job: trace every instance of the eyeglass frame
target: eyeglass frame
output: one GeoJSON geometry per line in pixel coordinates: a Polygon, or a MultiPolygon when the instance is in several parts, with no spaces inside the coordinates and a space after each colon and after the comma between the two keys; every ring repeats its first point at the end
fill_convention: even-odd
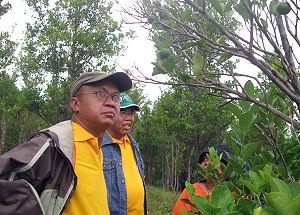
{"type": "Polygon", "coordinates": [[[112,95],[109,95],[105,90],[101,90],[99,91],[88,93],[84,93],[76,95],[73,97],[78,97],[82,95],[88,95],[95,94],[97,98],[101,101],[105,102],[110,97],[114,103],[118,104],[119,105],[122,101],[122,96],[121,98],[120,93],[112,95]],[[98,93],[104,93],[104,96],[102,96],[98,93]]]}
{"type": "Polygon", "coordinates": [[[130,116],[130,117],[134,116],[134,115],[136,111],[132,109],[129,109],[130,113],[128,113],[127,114],[126,109],[122,109],[124,110],[120,110],[120,116],[125,117],[126,116],[130,116]]]}

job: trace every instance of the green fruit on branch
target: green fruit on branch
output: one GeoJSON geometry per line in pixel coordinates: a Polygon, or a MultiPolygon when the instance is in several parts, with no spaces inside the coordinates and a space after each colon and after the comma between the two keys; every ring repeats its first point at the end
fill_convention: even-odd
{"type": "Polygon", "coordinates": [[[289,3],[285,1],[284,1],[282,2],[281,2],[278,4],[276,9],[279,15],[284,15],[288,14],[291,10],[291,7],[289,3]]]}
{"type": "Polygon", "coordinates": [[[159,58],[164,60],[165,59],[169,57],[171,53],[172,52],[168,49],[166,48],[162,48],[164,49],[159,50],[158,55],[159,53],[159,58]]]}

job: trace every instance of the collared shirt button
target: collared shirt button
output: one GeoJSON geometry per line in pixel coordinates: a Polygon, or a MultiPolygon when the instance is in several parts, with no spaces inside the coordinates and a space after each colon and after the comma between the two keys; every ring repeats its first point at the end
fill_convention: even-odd
{"type": "Polygon", "coordinates": [[[119,166],[122,166],[122,164],[123,163],[119,162],[119,166]]]}
{"type": "Polygon", "coordinates": [[[126,182],[123,180],[120,181],[124,184],[126,182]]]}

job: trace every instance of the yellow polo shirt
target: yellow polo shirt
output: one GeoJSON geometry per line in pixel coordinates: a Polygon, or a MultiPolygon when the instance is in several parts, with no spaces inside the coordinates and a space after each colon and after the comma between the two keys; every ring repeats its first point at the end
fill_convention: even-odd
{"type": "Polygon", "coordinates": [[[98,139],[92,135],[79,125],[73,122],[72,123],[74,134],[74,169],[77,176],[77,186],[75,192],[65,210],[63,214],[66,215],[110,215],[108,206],[106,186],[104,176],[102,165],[103,165],[103,157],[100,149],[99,148],[98,139]]]}
{"type": "Polygon", "coordinates": [[[122,158],[122,165],[125,178],[125,181],[127,193],[127,199],[128,215],[139,215],[144,214],[144,191],[143,182],[137,166],[136,163],[133,150],[128,136],[127,135],[123,137],[123,141],[121,140],[116,139],[112,138],[114,142],[115,142],[120,146],[122,158]]]}

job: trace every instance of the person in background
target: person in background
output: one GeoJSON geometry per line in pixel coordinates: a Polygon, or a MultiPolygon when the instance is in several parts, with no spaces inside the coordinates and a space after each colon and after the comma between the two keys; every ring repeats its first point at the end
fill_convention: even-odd
{"type": "Polygon", "coordinates": [[[65,214],[70,215],[109,215],[107,196],[107,190],[103,170],[103,157],[100,148],[103,136],[106,130],[112,126],[120,110],[120,92],[129,90],[133,83],[127,74],[120,72],[108,74],[104,72],[89,72],[81,75],[74,83],[71,89],[69,104],[72,111],[72,120],[61,122],[47,129],[34,133],[25,144],[19,145],[0,157],[0,210],[2,215],[40,214],[53,215],[65,214]]]}
{"type": "MultiPolygon", "coordinates": [[[[183,215],[183,211],[192,211],[192,206],[189,204],[181,200],[183,199],[187,199],[192,202],[191,198],[186,188],[185,188],[177,200],[173,209],[172,215],[183,215]]],[[[215,186],[214,182],[204,178],[204,179],[199,182],[194,183],[193,185],[195,188],[195,195],[202,196],[204,196],[211,195],[212,191],[215,186]]],[[[228,154],[230,153],[230,149],[228,145],[223,143],[221,144],[217,144],[213,146],[219,156],[220,155],[222,154],[221,162],[225,165],[227,165],[228,161],[228,154]]],[[[211,162],[207,156],[208,152],[208,148],[205,148],[200,154],[199,159],[199,163],[201,168],[205,170],[207,170],[208,166],[211,162]]],[[[223,172],[223,168],[221,165],[217,167],[217,169],[220,173],[223,172]]]]}
{"type": "Polygon", "coordinates": [[[121,93],[120,113],[116,118],[112,127],[108,129],[108,130],[104,136],[102,144],[102,149],[104,160],[104,171],[105,179],[108,191],[108,199],[110,214],[113,215],[136,215],[147,214],[144,175],[144,166],[138,145],[134,138],[129,134],[132,128],[134,121],[134,115],[136,111],[140,111],[140,107],[136,104],[133,101],[127,94],[121,93]]]}

